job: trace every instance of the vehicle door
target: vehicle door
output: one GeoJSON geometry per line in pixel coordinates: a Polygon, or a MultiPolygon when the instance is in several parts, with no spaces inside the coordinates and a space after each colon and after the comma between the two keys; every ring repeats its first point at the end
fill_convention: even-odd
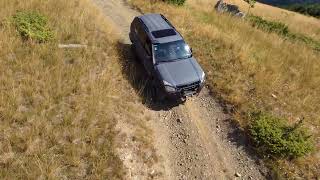
{"type": "Polygon", "coordinates": [[[144,60],[143,60],[145,56],[144,54],[146,53],[144,49],[144,43],[146,40],[144,30],[142,26],[142,22],[139,20],[136,25],[134,30],[136,35],[135,45],[136,53],[140,61],[143,63],[144,60]]]}
{"type": "Polygon", "coordinates": [[[143,63],[148,74],[151,75],[152,75],[154,69],[152,55],[152,47],[151,42],[149,38],[147,38],[145,43],[144,46],[145,53],[143,53],[144,58],[142,59],[144,59],[143,63]]]}
{"type": "Polygon", "coordinates": [[[138,26],[137,27],[138,39],[138,43],[136,43],[137,55],[139,59],[140,59],[146,70],[149,75],[152,75],[153,66],[152,55],[151,42],[147,35],[147,33],[144,25],[143,22],[140,21],[138,26]]]}
{"type": "Polygon", "coordinates": [[[139,19],[136,17],[131,24],[130,29],[129,37],[134,46],[135,46],[136,42],[137,44],[138,38],[138,33],[137,26],[139,25],[138,22],[139,24],[139,19]]]}

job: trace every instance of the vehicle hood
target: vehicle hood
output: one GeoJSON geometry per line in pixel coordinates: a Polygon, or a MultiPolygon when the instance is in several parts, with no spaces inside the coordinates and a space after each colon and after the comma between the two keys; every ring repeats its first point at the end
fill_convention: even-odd
{"type": "Polygon", "coordinates": [[[189,84],[198,81],[200,81],[203,71],[199,64],[197,62],[193,57],[190,58],[176,61],[161,63],[156,66],[157,73],[159,74],[161,80],[164,80],[176,87],[179,86],[189,84]]]}

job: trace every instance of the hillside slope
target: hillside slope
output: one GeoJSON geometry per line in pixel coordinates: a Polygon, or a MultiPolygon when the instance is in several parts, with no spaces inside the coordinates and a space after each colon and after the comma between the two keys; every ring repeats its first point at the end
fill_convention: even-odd
{"type": "MultiPolygon", "coordinates": [[[[151,126],[154,133],[155,150],[159,156],[159,163],[163,163],[164,169],[163,173],[159,175],[159,168],[154,169],[148,176],[152,178],[169,179],[212,179],[212,177],[219,179],[233,179],[236,173],[242,175],[243,178],[265,179],[268,174],[268,170],[246,146],[247,141],[241,134],[232,124],[227,113],[224,112],[220,104],[209,93],[208,89],[204,88],[201,94],[197,97],[191,98],[184,104],[177,104],[176,102],[164,101],[157,103],[150,101],[150,82],[145,71],[132,52],[129,37],[130,24],[135,16],[142,14],[126,4],[124,0],[93,0],[100,8],[107,18],[110,18],[121,36],[118,46],[118,52],[122,56],[123,72],[130,84],[141,97],[141,102],[152,115],[148,123],[151,126]]],[[[131,157],[125,153],[121,156],[130,175],[128,179],[143,179],[143,176],[136,176],[140,172],[145,172],[142,167],[131,162],[131,157]]]]}
{"type": "Polygon", "coordinates": [[[123,154],[132,156],[131,162],[140,165],[145,178],[152,167],[157,158],[153,149],[151,138],[153,133],[146,125],[149,116],[140,103],[136,103],[139,98],[128,83],[122,74],[120,60],[116,48],[118,40],[118,35],[111,24],[89,0],[34,0],[30,1],[10,0],[0,0],[0,132],[0,179],[127,179],[128,172],[121,158],[123,154]],[[39,30],[43,22],[47,21],[53,37],[50,41],[39,42],[25,34],[18,34],[18,27],[13,18],[19,11],[28,16],[19,24],[27,26],[33,22],[39,22],[36,28],[31,24],[27,30],[39,30]],[[71,44],[85,44],[87,48],[59,48],[57,44],[71,44]],[[44,17],[39,20],[35,14],[39,14],[44,17]],[[125,124],[130,127],[126,129],[121,124],[125,124]],[[134,142],[129,138],[135,137],[134,142]],[[137,151],[136,146],[142,147],[137,151]]]}
{"type": "MultiPolygon", "coordinates": [[[[319,52],[315,51],[304,43],[288,40],[275,33],[269,33],[252,27],[250,23],[214,11],[215,2],[208,0],[187,1],[185,6],[179,7],[160,2],[152,3],[141,0],[130,0],[133,4],[144,12],[160,12],[170,19],[194,49],[194,54],[206,71],[208,83],[213,95],[223,101],[233,105],[231,109],[240,129],[247,132],[250,121],[248,115],[252,112],[266,112],[286,120],[287,124],[294,124],[303,118],[305,128],[309,130],[315,142],[315,150],[304,157],[293,159],[280,158],[269,164],[274,171],[274,177],[316,179],[320,176],[320,156],[319,152],[320,146],[319,140],[320,112],[319,100],[320,66],[318,62],[320,58],[319,52]]],[[[314,35],[318,33],[319,20],[294,13],[286,18],[286,11],[266,5],[258,4],[252,12],[258,15],[266,14],[265,18],[283,22],[290,25],[289,29],[303,34],[314,35]]],[[[247,9],[247,5],[241,1],[233,0],[234,4],[239,3],[243,9],[247,9]]]]}
{"type": "MultiPolygon", "coordinates": [[[[305,34],[317,40],[320,40],[320,23],[319,19],[313,17],[309,17],[301,14],[276,7],[265,4],[260,3],[256,3],[255,7],[251,9],[251,12],[255,15],[263,17],[270,20],[279,21],[284,23],[288,25],[291,30],[296,33],[300,33],[305,34]]],[[[233,4],[238,5],[242,11],[247,12],[248,6],[243,0],[228,0],[224,1],[233,4]]],[[[202,3],[207,4],[205,7],[212,7],[212,1],[204,0],[199,1],[202,3]]]]}

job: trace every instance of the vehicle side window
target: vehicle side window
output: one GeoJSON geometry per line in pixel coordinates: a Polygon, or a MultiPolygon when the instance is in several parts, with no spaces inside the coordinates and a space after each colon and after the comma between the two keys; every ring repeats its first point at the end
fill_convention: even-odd
{"type": "Polygon", "coordinates": [[[152,52],[151,46],[151,42],[149,38],[148,39],[147,37],[146,42],[144,46],[145,49],[148,55],[151,56],[152,52]]]}
{"type": "Polygon", "coordinates": [[[144,30],[142,26],[142,22],[138,21],[137,25],[136,26],[136,30],[135,30],[141,43],[144,45],[146,41],[146,35],[144,30]]]}
{"type": "Polygon", "coordinates": [[[141,21],[137,21],[137,23],[135,27],[135,31],[138,36],[139,39],[141,43],[147,54],[151,56],[151,51],[152,53],[151,46],[151,42],[147,35],[147,34],[144,29],[143,26],[142,22],[141,21]]]}
{"type": "Polygon", "coordinates": [[[135,18],[133,21],[132,25],[131,23],[131,32],[133,32],[134,31],[137,35],[137,31],[136,31],[138,23],[139,23],[138,20],[139,22],[138,18],[135,18]]]}

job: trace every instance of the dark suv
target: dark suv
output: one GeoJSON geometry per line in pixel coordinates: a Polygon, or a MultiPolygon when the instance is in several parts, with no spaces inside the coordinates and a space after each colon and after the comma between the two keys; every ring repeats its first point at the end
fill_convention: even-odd
{"type": "Polygon", "coordinates": [[[193,57],[191,48],[186,44],[182,36],[164,16],[160,14],[146,14],[141,16],[135,17],[131,25],[129,34],[132,45],[136,54],[146,70],[148,74],[153,80],[153,86],[156,91],[157,96],[179,98],[184,99],[188,96],[191,96],[199,93],[204,84],[205,78],[205,73],[197,62],[193,57]]]}

